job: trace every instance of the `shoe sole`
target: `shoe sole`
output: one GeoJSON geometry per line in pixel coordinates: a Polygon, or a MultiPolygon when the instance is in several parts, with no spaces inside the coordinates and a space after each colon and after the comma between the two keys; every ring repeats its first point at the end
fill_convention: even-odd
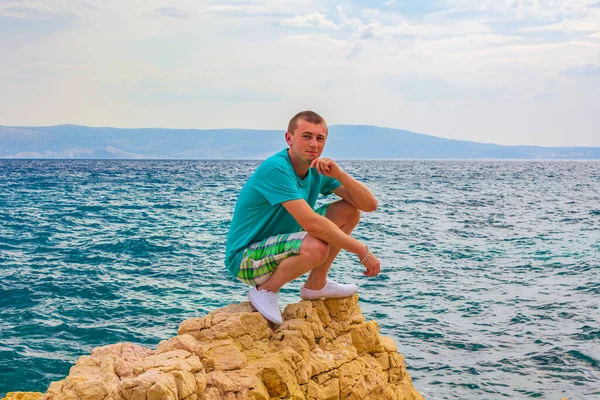
{"type": "Polygon", "coordinates": [[[315,300],[319,299],[336,298],[343,298],[350,297],[357,293],[357,291],[349,295],[341,296],[329,296],[311,297],[304,297],[301,295],[300,294],[301,299],[306,300],[315,300]]]}

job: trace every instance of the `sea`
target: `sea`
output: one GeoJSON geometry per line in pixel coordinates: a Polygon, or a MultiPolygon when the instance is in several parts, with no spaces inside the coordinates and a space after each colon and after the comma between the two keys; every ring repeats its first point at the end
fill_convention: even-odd
{"type": "MultiPolygon", "coordinates": [[[[343,169],[370,188],[379,201],[378,211],[364,214],[353,235],[368,245],[382,262],[382,273],[376,278],[365,278],[356,256],[342,251],[330,274],[335,280],[359,285],[359,303],[367,320],[377,320],[381,334],[393,337],[417,389],[429,399],[600,399],[600,161],[339,161],[343,169]]],[[[246,300],[247,286],[228,277],[223,263],[226,237],[237,194],[260,161],[50,160],[0,160],[0,397],[8,391],[45,391],[50,382],[64,378],[75,361],[96,347],[126,341],[153,348],[162,340],[176,335],[178,325],[185,319],[204,316],[212,310],[246,300]]],[[[285,286],[281,293],[281,305],[299,301],[300,279],[285,286]]],[[[334,201],[331,196],[319,202],[334,201]]]]}

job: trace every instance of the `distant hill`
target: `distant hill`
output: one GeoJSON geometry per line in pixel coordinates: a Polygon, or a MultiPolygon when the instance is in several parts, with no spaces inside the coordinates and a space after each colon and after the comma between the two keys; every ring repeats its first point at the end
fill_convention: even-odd
{"type": "MultiPolygon", "coordinates": [[[[43,127],[12,127],[0,126],[0,158],[114,159],[263,159],[286,146],[283,131],[263,130],[229,129],[210,130],[153,128],[131,129],[69,125],[43,127]]],[[[505,146],[447,139],[402,130],[361,125],[332,125],[330,129],[325,155],[338,159],[600,159],[600,147],[551,147],[529,146],[505,146]]]]}

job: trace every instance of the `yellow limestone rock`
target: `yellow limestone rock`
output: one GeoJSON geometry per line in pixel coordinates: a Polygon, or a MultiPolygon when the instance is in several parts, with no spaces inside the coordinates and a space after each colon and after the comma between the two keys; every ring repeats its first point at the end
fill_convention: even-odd
{"type": "Polygon", "coordinates": [[[43,393],[39,392],[8,392],[6,395],[2,400],[40,400],[43,395],[43,393]]]}
{"type": "Polygon", "coordinates": [[[404,361],[392,339],[380,335],[376,321],[366,322],[358,305],[358,295],[349,298],[306,301],[288,305],[283,313],[284,323],[278,327],[268,322],[248,303],[234,304],[212,312],[205,317],[186,320],[180,324],[177,336],[161,342],[155,351],[129,343],[121,343],[94,349],[90,355],[81,357],[64,380],[52,383],[44,395],[9,393],[6,400],[198,400],[243,399],[265,400],[278,399],[307,400],[352,399],[393,400],[422,400],[423,398],[413,386],[404,361]]]}

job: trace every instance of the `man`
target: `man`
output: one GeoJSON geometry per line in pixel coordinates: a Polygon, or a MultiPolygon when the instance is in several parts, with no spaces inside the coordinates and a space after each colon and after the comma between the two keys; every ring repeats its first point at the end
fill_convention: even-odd
{"type": "Polygon", "coordinates": [[[310,273],[299,295],[304,299],[351,297],[358,290],[355,284],[340,284],[326,278],[331,265],[341,248],[354,253],[366,270],[363,275],[373,277],[380,273],[380,263],[364,244],[349,235],[358,223],[361,211],[374,211],[377,207],[377,201],[368,188],[351,177],[332,160],[320,157],[328,136],[328,128],[322,117],[311,111],[302,111],[290,120],[285,137],[288,148],[265,160],[256,170],[246,183],[239,195],[227,239],[225,263],[231,275],[252,286],[247,295],[253,306],[266,318],[277,325],[282,323],[277,294],[282,286],[309,271],[310,273]],[[314,210],[318,194],[327,195],[333,192],[342,199],[314,210]]]}

